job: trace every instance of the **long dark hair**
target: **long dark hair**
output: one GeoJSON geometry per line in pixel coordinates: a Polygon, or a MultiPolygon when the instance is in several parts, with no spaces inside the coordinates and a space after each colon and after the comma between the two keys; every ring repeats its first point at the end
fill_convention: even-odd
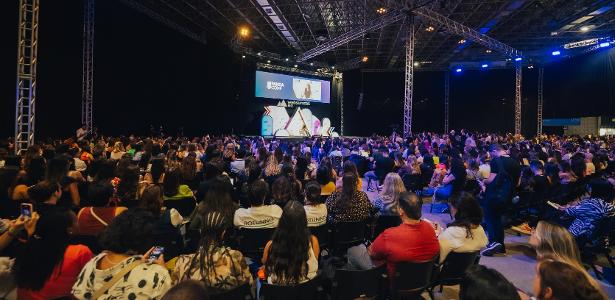
{"type": "Polygon", "coordinates": [[[273,235],[268,259],[265,265],[267,274],[274,274],[278,280],[277,284],[290,285],[300,283],[303,278],[306,278],[308,270],[307,263],[309,256],[309,246],[310,236],[307,225],[307,220],[305,211],[302,205],[296,201],[289,201],[285,206],[277,228],[273,235]]]}
{"type": "Polygon", "coordinates": [[[160,179],[165,172],[165,163],[164,159],[160,158],[156,158],[151,160],[151,167],[150,172],[152,180],[153,183],[158,184],[160,179]]]}
{"type": "Polygon", "coordinates": [[[129,165],[121,172],[120,181],[117,187],[117,195],[121,201],[134,200],[137,198],[137,190],[139,182],[139,168],[134,165],[129,165]]]}
{"type": "Polygon", "coordinates": [[[344,208],[345,207],[349,207],[353,197],[357,190],[357,183],[358,179],[356,174],[350,172],[348,173],[344,173],[342,180],[342,188],[340,200],[344,208]]]}
{"type": "Polygon", "coordinates": [[[169,171],[165,174],[165,175],[163,183],[164,189],[164,195],[168,197],[171,197],[176,195],[179,191],[180,182],[181,174],[179,169],[174,169],[169,171]]]}
{"type": "Polygon", "coordinates": [[[228,220],[232,220],[235,211],[237,207],[233,201],[231,193],[233,188],[227,176],[220,175],[210,180],[209,186],[206,194],[198,208],[198,213],[202,216],[209,212],[216,211],[221,212],[228,220]]]}
{"type": "Polygon", "coordinates": [[[455,219],[452,223],[448,224],[449,227],[454,226],[464,227],[466,230],[466,238],[473,238],[471,230],[473,225],[480,225],[482,221],[483,217],[483,213],[482,209],[479,204],[471,194],[466,192],[461,192],[455,197],[451,203],[456,209],[457,211],[454,217],[455,219]]]}
{"type": "Polygon", "coordinates": [[[60,183],[63,178],[68,175],[69,167],[69,161],[65,157],[61,156],[56,156],[48,162],[45,178],[46,180],[51,182],[60,183]]]}
{"type": "Polygon", "coordinates": [[[216,267],[214,257],[215,249],[223,248],[223,255],[227,256],[231,261],[232,272],[236,274],[241,272],[240,262],[235,262],[229,252],[229,248],[224,246],[224,235],[225,231],[229,226],[228,220],[222,213],[213,211],[203,215],[203,222],[201,230],[201,237],[196,255],[191,259],[188,270],[184,273],[184,277],[180,280],[188,279],[186,277],[191,275],[194,268],[198,269],[200,276],[206,287],[210,288],[214,285],[211,281],[211,278],[217,278],[216,267]],[[211,272],[214,276],[209,276],[211,272]]]}
{"type": "Polygon", "coordinates": [[[42,215],[37,223],[35,235],[18,251],[13,269],[16,279],[17,287],[24,289],[28,289],[36,291],[42,289],[45,284],[49,279],[57,266],[61,264],[66,250],[69,244],[69,237],[68,228],[73,225],[73,220],[67,210],[58,209],[49,211],[42,215]]]}
{"type": "Polygon", "coordinates": [[[140,197],[139,202],[139,207],[145,210],[152,212],[155,216],[159,216],[161,213],[163,198],[163,193],[161,185],[150,185],[144,189],[140,197]]]}

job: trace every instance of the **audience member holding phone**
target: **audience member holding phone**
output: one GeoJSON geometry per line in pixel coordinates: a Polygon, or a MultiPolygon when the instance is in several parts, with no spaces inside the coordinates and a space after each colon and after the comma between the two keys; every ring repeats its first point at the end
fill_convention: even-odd
{"type": "Polygon", "coordinates": [[[125,212],[116,217],[102,234],[99,240],[100,245],[105,251],[91,259],[83,268],[72,289],[72,295],[78,299],[158,299],[171,287],[171,278],[164,264],[164,256],[161,249],[152,248],[152,240],[157,218],[151,212],[141,209],[133,209],[125,212]],[[150,260],[152,253],[156,254],[154,259],[150,260]]]}
{"type": "MultiPolygon", "coordinates": [[[[74,222],[74,217],[66,210],[59,209],[42,214],[36,225],[33,238],[28,239],[24,244],[20,246],[17,252],[14,268],[14,273],[18,289],[18,299],[53,299],[70,296],[71,288],[83,266],[92,258],[93,254],[87,246],[81,245],[69,245],[70,236],[69,232],[74,222]]],[[[32,220],[38,219],[37,213],[32,212],[32,220]]]]}

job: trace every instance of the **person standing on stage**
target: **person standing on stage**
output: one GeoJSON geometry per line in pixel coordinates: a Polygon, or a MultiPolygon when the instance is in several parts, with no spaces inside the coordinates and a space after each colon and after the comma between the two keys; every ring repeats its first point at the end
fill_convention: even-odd
{"type": "Polygon", "coordinates": [[[78,141],[80,141],[84,139],[86,137],[87,133],[87,126],[84,124],[82,124],[82,126],[76,130],[76,136],[78,141]]]}

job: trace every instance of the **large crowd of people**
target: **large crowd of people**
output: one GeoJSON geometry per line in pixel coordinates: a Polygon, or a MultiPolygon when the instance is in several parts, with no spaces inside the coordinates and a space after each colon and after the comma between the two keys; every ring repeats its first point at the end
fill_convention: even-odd
{"type": "Polygon", "coordinates": [[[479,253],[484,257],[505,254],[504,230],[508,228],[530,236],[529,245],[536,250],[537,261],[533,291],[522,291],[514,287],[501,273],[478,264],[469,267],[460,283],[459,299],[519,299],[532,296],[538,299],[608,299],[597,280],[586,270],[595,264],[596,247],[606,244],[613,230],[615,214],[615,138],[544,135],[527,140],[521,136],[471,133],[463,131],[444,134],[424,133],[403,137],[269,139],[237,136],[169,137],[144,137],[132,136],[88,138],[85,134],[63,140],[42,140],[16,156],[11,139],[0,142],[0,275],[14,284],[0,284],[0,294],[26,299],[52,299],[68,297],[79,299],[188,299],[188,294],[201,299],[247,285],[255,297],[263,284],[293,286],[316,279],[333,280],[329,272],[323,272],[332,255],[339,256],[347,269],[366,270],[385,264],[391,282],[389,294],[394,294],[397,264],[404,262],[434,261],[434,268],[446,262],[451,253],[479,253]],[[329,231],[348,223],[362,223],[369,229],[363,241],[348,245],[342,251],[321,229],[329,231]],[[423,202],[430,199],[438,212],[451,214],[450,224],[439,224],[423,217],[423,202]],[[253,245],[244,245],[254,233],[267,233],[265,242],[256,254],[253,245]],[[384,219],[394,221],[381,228],[384,219]]]}

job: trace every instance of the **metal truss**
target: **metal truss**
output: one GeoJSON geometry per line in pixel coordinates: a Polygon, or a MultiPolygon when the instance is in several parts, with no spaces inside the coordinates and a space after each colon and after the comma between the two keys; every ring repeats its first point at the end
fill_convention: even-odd
{"type": "Polygon", "coordinates": [[[450,90],[450,72],[447,71],[446,73],[445,71],[444,86],[444,132],[447,133],[449,132],[449,127],[450,117],[449,112],[450,90]]]}
{"type": "Polygon", "coordinates": [[[120,0],[124,3],[134,9],[161,23],[174,30],[193,40],[206,45],[206,37],[204,33],[196,33],[179,24],[162,14],[153,9],[147,7],[140,3],[140,1],[132,0],[120,0]]]}
{"type": "Polygon", "coordinates": [[[521,116],[522,94],[521,96],[522,88],[522,71],[523,67],[521,62],[517,62],[515,69],[515,108],[514,106],[515,112],[515,135],[521,135],[521,116]]]}
{"type": "Polygon", "coordinates": [[[537,134],[538,136],[542,135],[543,123],[543,83],[544,71],[544,67],[540,67],[538,71],[538,79],[537,112],[537,134]]]}
{"type": "Polygon", "coordinates": [[[466,39],[482,45],[492,50],[500,52],[509,57],[518,57],[522,56],[522,52],[514,48],[464,25],[438,13],[426,7],[421,7],[413,10],[413,13],[432,23],[434,23],[444,28],[450,32],[461,36],[466,39]]]}
{"type": "Polygon", "coordinates": [[[339,101],[340,109],[340,133],[339,131],[340,136],[343,136],[344,132],[344,109],[343,88],[343,74],[337,71],[334,75],[334,80],[337,81],[336,87],[337,93],[337,100],[339,101]]]}
{"type": "Polygon", "coordinates": [[[17,69],[16,107],[15,130],[15,153],[19,155],[23,153],[30,146],[34,144],[35,124],[36,80],[38,33],[39,0],[20,0],[19,7],[17,69]]]}
{"type": "Polygon", "coordinates": [[[86,129],[88,133],[92,133],[93,123],[93,75],[94,67],[93,63],[94,45],[95,8],[95,0],[84,0],[84,14],[83,37],[83,47],[82,98],[82,117],[81,115],[82,124],[86,124],[86,129]]]}
{"type": "Polygon", "coordinates": [[[298,68],[272,64],[266,63],[260,63],[256,63],[257,69],[265,69],[277,71],[288,72],[298,74],[302,74],[312,76],[323,77],[327,77],[331,78],[341,73],[328,71],[329,70],[313,71],[298,68]]]}
{"type": "Polygon", "coordinates": [[[412,111],[413,89],[413,77],[414,73],[413,69],[415,40],[415,29],[414,20],[410,20],[409,30],[407,34],[405,49],[406,62],[405,71],[404,115],[403,116],[403,134],[404,138],[408,138],[412,133],[412,111]]]}
{"type": "Polygon", "coordinates": [[[405,18],[406,14],[401,11],[394,11],[384,16],[370,21],[368,23],[346,32],[318,46],[306,51],[297,57],[297,61],[302,62],[322,54],[354,40],[370,31],[376,30],[405,18]]]}

